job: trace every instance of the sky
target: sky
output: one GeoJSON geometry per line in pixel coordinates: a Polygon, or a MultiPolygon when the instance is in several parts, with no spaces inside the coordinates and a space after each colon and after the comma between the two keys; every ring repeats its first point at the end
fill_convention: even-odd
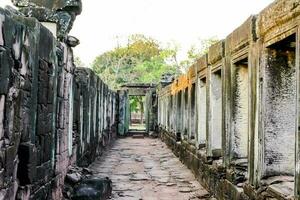
{"type": "MultiPolygon", "coordinates": [[[[180,45],[179,59],[184,59],[187,51],[193,44],[199,44],[200,39],[206,39],[216,35],[220,40],[224,38],[240,25],[252,14],[257,14],[265,7],[274,1],[272,0],[177,0],[82,0],[83,4],[83,11],[81,15],[77,17],[72,30],[70,34],[78,38],[81,44],[74,49],[74,54],[79,57],[88,67],[95,57],[125,42],[127,37],[132,34],[143,34],[151,37],[165,44],[169,42],[174,42],[180,45]]],[[[11,0],[0,0],[0,6],[9,4],[11,0]]]]}

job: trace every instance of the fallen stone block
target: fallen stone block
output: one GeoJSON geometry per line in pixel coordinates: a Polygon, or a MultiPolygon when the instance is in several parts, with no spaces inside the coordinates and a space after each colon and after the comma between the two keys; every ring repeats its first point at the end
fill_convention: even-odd
{"type": "Polygon", "coordinates": [[[88,179],[84,180],[78,185],[74,188],[74,193],[71,199],[74,200],[103,200],[107,199],[111,196],[112,192],[112,181],[108,178],[103,179],[95,178],[90,178],[92,179],[88,179]]]}
{"type": "Polygon", "coordinates": [[[66,177],[66,181],[71,183],[72,184],[77,184],[82,178],[80,174],[76,172],[75,173],[67,174],[66,177]]]}

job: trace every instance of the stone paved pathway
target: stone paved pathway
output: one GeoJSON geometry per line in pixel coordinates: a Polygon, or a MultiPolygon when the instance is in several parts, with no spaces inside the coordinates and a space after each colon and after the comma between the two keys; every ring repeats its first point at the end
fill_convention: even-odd
{"type": "Polygon", "coordinates": [[[113,194],[112,199],[121,200],[171,200],[208,199],[209,194],[195,179],[195,178],[189,169],[182,164],[179,160],[167,147],[163,142],[158,139],[152,139],[148,138],[140,139],[126,138],[117,140],[112,148],[108,151],[98,160],[93,163],[90,167],[98,177],[103,177],[107,176],[113,181],[113,194]]]}

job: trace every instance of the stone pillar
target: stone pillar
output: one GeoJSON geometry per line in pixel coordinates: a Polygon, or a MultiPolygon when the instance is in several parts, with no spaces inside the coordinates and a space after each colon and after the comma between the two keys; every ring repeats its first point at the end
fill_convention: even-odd
{"type": "Polygon", "coordinates": [[[196,80],[195,75],[196,77],[195,70],[196,72],[196,67],[197,66],[193,65],[190,70],[190,74],[189,95],[189,105],[188,109],[189,117],[189,126],[188,130],[189,134],[188,140],[189,139],[191,143],[195,145],[196,137],[195,138],[196,132],[196,80]]]}
{"type": "Polygon", "coordinates": [[[173,127],[173,112],[172,114],[173,110],[173,98],[171,94],[170,93],[168,100],[168,107],[169,123],[168,128],[170,133],[172,133],[173,127]]]}
{"type": "Polygon", "coordinates": [[[175,136],[176,138],[176,125],[177,127],[176,121],[176,117],[177,107],[176,109],[177,103],[177,98],[176,94],[172,93],[171,96],[172,94],[172,132],[175,136]]]}
{"type": "Polygon", "coordinates": [[[87,162],[88,162],[89,158],[86,158],[85,155],[90,148],[91,135],[90,130],[91,132],[91,114],[90,112],[92,108],[91,107],[91,94],[90,96],[91,89],[90,84],[91,80],[90,80],[92,75],[91,70],[87,68],[76,68],[75,71],[76,82],[79,84],[80,90],[80,117],[79,115],[80,121],[80,142],[78,160],[78,164],[80,165],[84,164],[83,165],[87,162]]]}
{"type": "Polygon", "coordinates": [[[259,102],[261,98],[261,94],[259,91],[260,85],[262,80],[259,73],[260,61],[260,49],[262,45],[260,39],[251,44],[249,55],[249,81],[250,85],[249,90],[250,95],[249,98],[249,129],[248,162],[248,179],[250,184],[257,186],[258,184],[258,180],[257,173],[259,169],[259,151],[258,147],[260,143],[258,134],[259,128],[259,124],[261,120],[260,117],[260,104],[259,102]]]}
{"type": "Polygon", "coordinates": [[[104,129],[104,118],[103,120],[104,114],[104,100],[105,96],[104,91],[104,85],[106,84],[102,83],[100,89],[101,100],[100,103],[100,126],[101,136],[103,139],[104,129]]]}
{"type": "Polygon", "coordinates": [[[298,199],[300,198],[300,156],[298,152],[300,152],[300,136],[299,138],[300,132],[300,56],[299,58],[300,52],[300,27],[298,26],[296,34],[296,61],[295,65],[296,69],[296,86],[297,92],[296,90],[297,95],[296,104],[297,104],[296,115],[296,130],[295,139],[296,143],[295,150],[295,159],[296,157],[295,164],[295,183],[294,188],[295,194],[295,198],[298,199]]]}
{"type": "Polygon", "coordinates": [[[163,115],[162,120],[162,124],[164,129],[166,129],[166,109],[165,108],[166,104],[165,100],[166,102],[166,98],[167,97],[163,96],[162,101],[162,117],[163,115]]]}
{"type": "Polygon", "coordinates": [[[197,148],[199,149],[203,149],[206,147],[206,143],[207,115],[207,64],[207,54],[204,55],[197,60],[196,66],[196,70],[195,68],[197,74],[196,79],[196,128],[196,132],[197,148]]]}
{"type": "Polygon", "coordinates": [[[118,91],[119,99],[119,117],[118,121],[119,119],[118,129],[118,133],[120,136],[124,136],[125,134],[125,126],[124,128],[125,124],[124,125],[125,121],[125,109],[126,111],[125,106],[125,90],[120,90],[118,91]]]}
{"type": "Polygon", "coordinates": [[[96,88],[97,92],[96,99],[96,110],[95,108],[96,121],[95,132],[97,140],[97,155],[100,155],[100,151],[101,145],[100,145],[102,137],[101,132],[101,119],[100,115],[101,111],[100,108],[101,110],[101,86],[102,82],[100,78],[97,75],[97,84],[96,88]]]}

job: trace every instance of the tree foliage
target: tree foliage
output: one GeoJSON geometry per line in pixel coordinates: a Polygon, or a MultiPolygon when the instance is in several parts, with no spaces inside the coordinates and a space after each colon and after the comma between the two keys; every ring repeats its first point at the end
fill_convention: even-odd
{"type": "MultiPolygon", "coordinates": [[[[180,46],[174,43],[170,43],[164,47],[153,38],[142,35],[131,35],[128,39],[128,45],[118,46],[112,50],[99,55],[94,61],[92,67],[95,72],[101,77],[101,79],[113,89],[118,89],[123,85],[127,83],[156,83],[160,81],[162,74],[169,73],[176,75],[186,72],[189,67],[201,56],[206,53],[211,45],[218,41],[215,37],[203,40],[199,40],[197,44],[192,45],[187,54],[187,58],[179,63],[178,62],[177,54],[180,46]]],[[[131,106],[132,111],[138,109],[143,112],[142,110],[143,100],[137,97],[132,99],[131,106]]],[[[80,59],[76,61],[79,63],[80,59]]]]}
{"type": "Polygon", "coordinates": [[[198,43],[192,45],[188,51],[187,54],[187,58],[184,60],[180,62],[180,64],[183,70],[183,72],[187,72],[188,68],[199,58],[208,52],[210,46],[218,42],[220,40],[216,37],[210,37],[212,38],[204,39],[199,39],[198,43]]]}
{"type": "Polygon", "coordinates": [[[166,48],[162,48],[158,42],[152,38],[141,35],[133,35],[128,38],[128,44],[124,46],[119,46],[114,49],[103,54],[97,57],[96,58],[93,63],[93,69],[102,79],[105,82],[109,85],[114,89],[118,89],[122,85],[128,83],[154,83],[159,81],[163,73],[176,73],[177,69],[176,61],[174,59],[176,56],[177,51],[173,49],[166,48]]]}
{"type": "Polygon", "coordinates": [[[143,123],[144,112],[145,100],[145,96],[131,96],[130,99],[130,110],[131,112],[140,113],[140,121],[142,125],[143,123]]]}

